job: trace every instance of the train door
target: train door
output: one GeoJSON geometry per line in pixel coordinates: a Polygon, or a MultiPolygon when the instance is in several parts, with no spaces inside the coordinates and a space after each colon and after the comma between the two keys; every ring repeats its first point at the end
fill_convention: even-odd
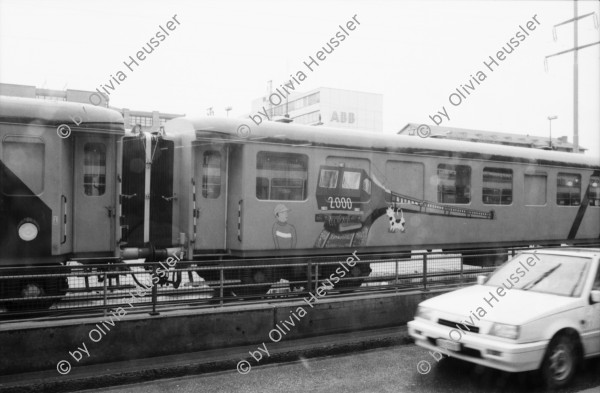
{"type": "Polygon", "coordinates": [[[227,148],[223,145],[215,145],[211,144],[196,146],[194,151],[195,169],[194,174],[196,209],[195,242],[195,249],[219,251],[226,249],[225,241],[226,235],[227,177],[227,148]]]}
{"type": "Polygon", "coordinates": [[[144,242],[144,228],[143,224],[144,214],[145,188],[145,148],[143,139],[137,136],[123,138],[122,182],[121,187],[120,201],[122,210],[121,221],[121,240],[130,247],[135,246],[142,247],[144,242]]]}
{"type": "Polygon", "coordinates": [[[75,135],[74,168],[73,208],[74,222],[73,234],[74,242],[74,252],[86,252],[109,251],[113,248],[113,221],[115,211],[114,200],[115,191],[114,189],[115,157],[114,138],[94,135],[75,135]]]}
{"type": "Polygon", "coordinates": [[[123,138],[122,182],[120,200],[122,212],[121,223],[122,232],[121,239],[127,246],[143,247],[146,242],[150,242],[156,247],[170,247],[172,243],[172,231],[173,203],[176,197],[173,192],[174,143],[155,135],[151,136],[143,133],[136,136],[123,138]],[[147,177],[150,182],[150,189],[146,191],[146,183],[147,177]],[[147,150],[146,143],[151,140],[150,148],[147,150]],[[148,174],[147,162],[152,163],[148,174]],[[144,225],[147,213],[149,224],[144,225]]]}
{"type": "Polygon", "coordinates": [[[151,173],[150,196],[150,240],[155,247],[171,247],[173,243],[172,234],[173,230],[172,226],[173,222],[173,203],[177,197],[173,191],[174,144],[174,141],[166,140],[159,136],[152,137],[152,147],[151,160],[152,164],[151,173]]]}

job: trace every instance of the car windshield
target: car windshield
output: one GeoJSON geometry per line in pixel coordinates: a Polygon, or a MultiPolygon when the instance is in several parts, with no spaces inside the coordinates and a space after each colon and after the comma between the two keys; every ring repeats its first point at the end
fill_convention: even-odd
{"type": "Polygon", "coordinates": [[[564,296],[580,296],[589,265],[589,258],[561,255],[555,255],[535,253],[522,253],[498,268],[486,281],[484,285],[497,286],[503,286],[507,288],[535,292],[549,293],[564,296]]]}

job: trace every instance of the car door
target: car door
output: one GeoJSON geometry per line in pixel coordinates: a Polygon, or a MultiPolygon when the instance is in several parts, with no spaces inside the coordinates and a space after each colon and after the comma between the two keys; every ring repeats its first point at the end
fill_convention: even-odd
{"type": "MultiPolygon", "coordinates": [[[[584,319],[585,323],[583,331],[583,341],[586,355],[600,354],[600,302],[586,305],[585,315],[584,319]]],[[[596,260],[596,272],[592,290],[600,290],[600,262],[596,260]]],[[[590,303],[591,303],[591,299],[589,299],[590,303]]]]}

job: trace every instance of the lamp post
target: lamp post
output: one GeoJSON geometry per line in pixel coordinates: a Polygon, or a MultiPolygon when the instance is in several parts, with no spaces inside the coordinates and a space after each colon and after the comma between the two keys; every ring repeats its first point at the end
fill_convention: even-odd
{"type": "Polygon", "coordinates": [[[549,144],[550,149],[552,149],[552,139],[551,128],[551,124],[552,120],[558,119],[557,118],[556,114],[555,116],[548,116],[549,124],[549,131],[550,135],[549,144]]]}
{"type": "Polygon", "coordinates": [[[232,108],[231,106],[227,106],[226,108],[225,106],[225,110],[227,114],[227,118],[228,117],[229,111],[233,110],[232,109],[232,108]]]}

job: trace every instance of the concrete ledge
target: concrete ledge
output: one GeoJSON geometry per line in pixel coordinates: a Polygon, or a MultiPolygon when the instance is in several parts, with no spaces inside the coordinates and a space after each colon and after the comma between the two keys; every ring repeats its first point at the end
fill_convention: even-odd
{"type": "MultiPolygon", "coordinates": [[[[63,392],[102,388],[117,385],[130,384],[164,378],[174,378],[197,374],[228,370],[234,373],[240,357],[247,356],[249,347],[245,346],[218,350],[214,350],[107,364],[86,366],[75,369],[68,375],[60,376],[53,370],[12,375],[0,378],[0,393],[12,393],[63,392]]],[[[411,343],[406,326],[349,333],[286,341],[269,346],[270,356],[252,367],[268,364],[295,361],[314,357],[335,355],[363,350],[411,343]]]]}
{"type": "MultiPolygon", "coordinates": [[[[352,298],[329,298],[325,296],[309,304],[302,299],[283,303],[252,305],[236,307],[167,312],[157,316],[124,314],[117,320],[118,313],[112,318],[101,318],[46,322],[42,323],[3,324],[0,328],[0,346],[2,353],[0,360],[0,375],[5,375],[44,370],[56,370],[57,362],[67,360],[73,368],[89,365],[155,357],[264,343],[274,343],[268,334],[272,331],[282,332],[280,341],[401,325],[412,319],[417,304],[425,299],[449,291],[439,290],[357,296],[352,298]],[[306,311],[301,318],[299,307],[306,311]],[[88,357],[83,349],[90,353],[88,357]]],[[[279,333],[270,333],[275,339],[279,339],[279,333]]]]}

